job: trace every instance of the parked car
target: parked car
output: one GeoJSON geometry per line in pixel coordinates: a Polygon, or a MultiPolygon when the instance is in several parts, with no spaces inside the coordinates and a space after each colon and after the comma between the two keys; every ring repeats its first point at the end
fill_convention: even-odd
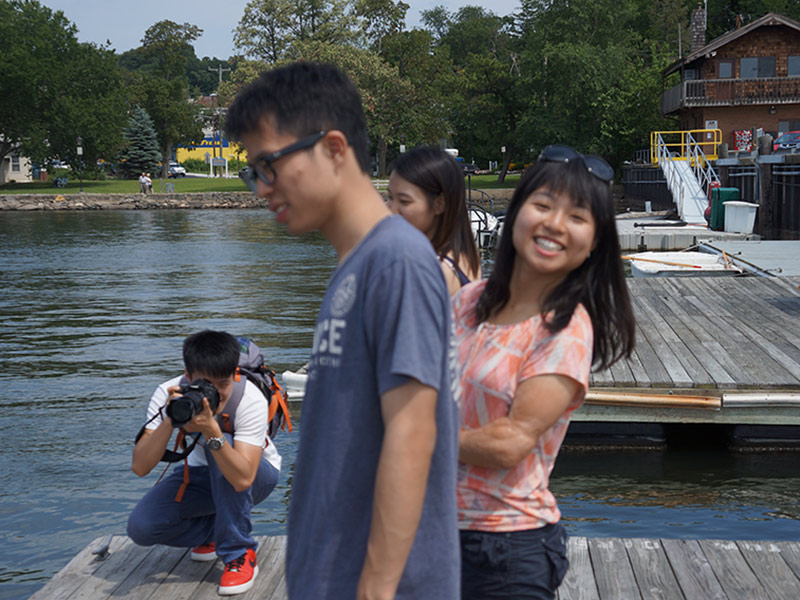
{"type": "Polygon", "coordinates": [[[796,152],[796,151],[800,150],[800,131],[789,131],[779,136],[773,143],[773,152],[780,153],[796,152]]]}
{"type": "Polygon", "coordinates": [[[168,176],[171,178],[183,177],[186,176],[186,172],[185,168],[176,162],[170,162],[168,172],[168,176]]]}

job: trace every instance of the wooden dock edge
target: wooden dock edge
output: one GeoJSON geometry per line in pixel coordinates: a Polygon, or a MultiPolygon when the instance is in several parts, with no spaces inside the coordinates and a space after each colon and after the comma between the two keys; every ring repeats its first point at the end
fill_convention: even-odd
{"type": "MultiPolygon", "coordinates": [[[[750,541],[571,537],[568,542],[569,570],[558,591],[557,600],[630,600],[648,598],[679,600],[713,599],[718,600],[797,600],[800,596],[800,541],[750,541]]],[[[201,563],[191,561],[187,549],[158,546],[148,548],[137,546],[124,536],[112,536],[105,561],[92,554],[107,538],[99,537],[80,552],[40,590],[30,600],[96,600],[112,598],[167,600],[212,600],[218,598],[217,586],[222,570],[221,561],[201,563]]],[[[287,596],[284,569],[286,536],[259,536],[258,558],[260,571],[254,587],[236,599],[286,600],[287,596]]]]}

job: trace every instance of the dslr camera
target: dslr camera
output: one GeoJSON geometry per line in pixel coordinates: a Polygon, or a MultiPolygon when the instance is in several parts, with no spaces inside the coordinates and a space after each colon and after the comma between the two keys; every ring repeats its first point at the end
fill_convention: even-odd
{"type": "Polygon", "coordinates": [[[203,410],[203,397],[207,398],[211,411],[215,412],[220,402],[219,392],[213,384],[206,379],[200,378],[181,386],[179,390],[180,396],[171,400],[167,406],[166,411],[174,427],[181,427],[190,421],[195,415],[203,410]]]}

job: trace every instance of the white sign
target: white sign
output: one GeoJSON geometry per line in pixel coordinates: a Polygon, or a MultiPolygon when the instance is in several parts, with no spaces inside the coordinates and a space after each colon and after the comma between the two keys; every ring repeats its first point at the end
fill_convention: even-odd
{"type": "Polygon", "coordinates": [[[501,153],[505,153],[506,152],[506,148],[507,147],[503,146],[501,148],[501,153]]]}
{"type": "Polygon", "coordinates": [[[406,147],[405,144],[400,144],[400,153],[404,153],[406,151],[406,147]]]}
{"type": "MultiPolygon", "coordinates": [[[[718,127],[718,121],[716,120],[706,120],[705,123],[705,129],[717,129],[718,127]]],[[[706,138],[709,139],[713,139],[713,133],[711,132],[707,132],[706,134],[706,138]]]]}

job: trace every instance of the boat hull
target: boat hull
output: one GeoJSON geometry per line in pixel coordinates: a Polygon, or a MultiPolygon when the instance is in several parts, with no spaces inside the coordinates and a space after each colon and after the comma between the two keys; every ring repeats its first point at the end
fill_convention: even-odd
{"type": "Polygon", "coordinates": [[[700,276],[704,277],[733,276],[742,274],[741,269],[724,261],[723,257],[702,252],[687,251],[683,252],[642,252],[625,257],[630,260],[632,276],[638,278],[661,277],[683,277],[700,276]]]}

